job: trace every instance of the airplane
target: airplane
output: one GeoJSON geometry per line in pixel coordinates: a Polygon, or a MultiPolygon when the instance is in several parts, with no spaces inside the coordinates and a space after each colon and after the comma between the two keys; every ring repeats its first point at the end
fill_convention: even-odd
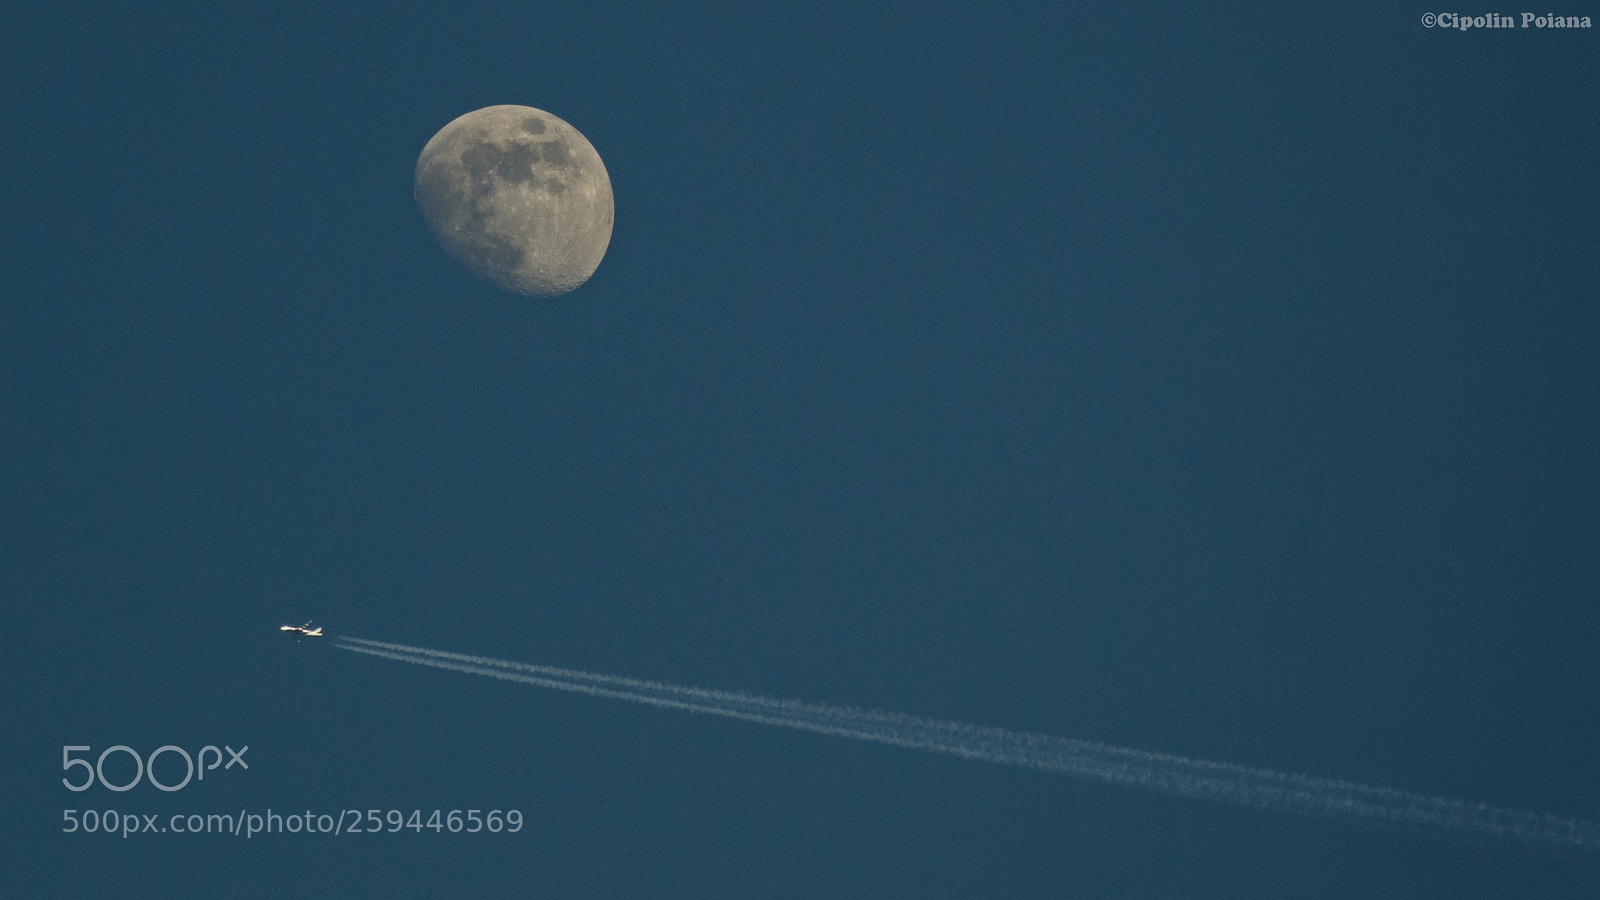
{"type": "Polygon", "coordinates": [[[299,636],[312,637],[318,637],[323,636],[323,628],[319,626],[315,628],[311,628],[311,622],[307,621],[303,626],[284,625],[280,627],[280,631],[289,632],[296,632],[299,636]]]}

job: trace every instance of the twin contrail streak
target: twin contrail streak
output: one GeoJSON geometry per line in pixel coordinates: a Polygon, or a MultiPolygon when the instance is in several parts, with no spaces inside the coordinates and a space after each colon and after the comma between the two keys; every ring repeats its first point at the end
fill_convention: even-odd
{"type": "Polygon", "coordinates": [[[332,646],[383,658],[556,689],[954,755],[994,763],[1022,766],[1199,799],[1430,833],[1448,839],[1515,846],[1534,851],[1600,861],[1600,824],[1305,775],[1291,774],[1074,740],[883,712],[639,680],[474,656],[352,637],[338,637],[332,646]]]}

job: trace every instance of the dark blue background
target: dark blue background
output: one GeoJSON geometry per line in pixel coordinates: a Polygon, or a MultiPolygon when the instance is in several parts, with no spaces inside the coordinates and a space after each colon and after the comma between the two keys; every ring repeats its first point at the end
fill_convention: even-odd
{"type": "Polygon", "coordinates": [[[0,293],[0,591],[4,612],[7,895],[1420,897],[1595,896],[1595,868],[1154,795],[924,754],[560,694],[346,654],[275,631],[311,616],[330,631],[621,674],[911,712],[1567,814],[1600,818],[1600,453],[1600,31],[1430,31],[1412,7],[1161,6],[726,5],[150,3],[118,7],[18,2],[4,12],[4,278],[0,293]],[[616,233],[594,279],[558,301],[519,300],[472,280],[434,244],[410,199],[415,154],[452,117],[499,102],[546,108],[580,128],[604,157],[616,191],[616,233]],[[518,807],[528,818],[522,834],[221,837],[62,835],[61,809],[218,813],[518,807]],[[248,744],[250,764],[174,793],[62,789],[60,746],[248,744]]]}

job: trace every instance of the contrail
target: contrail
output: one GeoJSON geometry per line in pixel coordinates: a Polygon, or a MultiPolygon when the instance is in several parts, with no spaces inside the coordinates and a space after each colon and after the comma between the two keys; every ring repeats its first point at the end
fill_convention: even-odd
{"type": "Polygon", "coordinates": [[[1509,809],[1305,775],[1292,774],[1074,740],[884,712],[624,678],[342,636],[332,644],[341,649],[416,664],[574,692],[948,754],[996,763],[1029,767],[1192,798],[1427,833],[1450,840],[1515,846],[1530,851],[1600,862],[1600,825],[1582,820],[1509,809]]]}

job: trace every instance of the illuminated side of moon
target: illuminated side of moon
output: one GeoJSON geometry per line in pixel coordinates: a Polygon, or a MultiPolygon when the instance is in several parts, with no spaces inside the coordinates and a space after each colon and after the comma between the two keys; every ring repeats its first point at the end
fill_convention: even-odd
{"type": "Polygon", "coordinates": [[[446,251],[474,274],[510,292],[539,298],[564,294],[584,283],[597,269],[609,245],[614,219],[614,202],[609,176],[596,150],[580,132],[555,115],[527,106],[501,105],[476,110],[451,121],[427,143],[417,161],[414,196],[429,227],[446,251]]]}

